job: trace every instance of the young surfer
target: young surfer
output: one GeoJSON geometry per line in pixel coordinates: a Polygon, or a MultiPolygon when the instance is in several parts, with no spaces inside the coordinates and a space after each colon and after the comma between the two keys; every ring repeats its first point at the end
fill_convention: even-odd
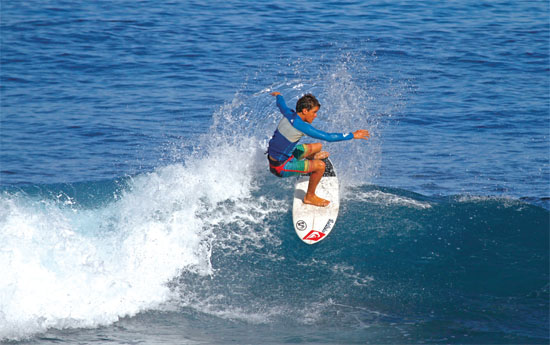
{"type": "Polygon", "coordinates": [[[328,157],[329,153],[322,150],[322,143],[302,144],[298,145],[298,141],[305,135],[315,138],[331,142],[355,139],[368,139],[370,133],[366,130],[358,130],[352,133],[328,133],[317,129],[310,124],[317,117],[317,113],[320,108],[320,103],[313,95],[307,94],[300,98],[296,105],[296,111],[288,108],[282,95],[277,91],[270,94],[276,97],[277,105],[283,116],[269,143],[268,156],[270,171],[278,177],[286,177],[298,175],[305,173],[311,173],[307,191],[303,202],[317,206],[326,206],[331,202],[315,195],[316,188],[325,171],[325,163],[321,160],[328,157]]]}

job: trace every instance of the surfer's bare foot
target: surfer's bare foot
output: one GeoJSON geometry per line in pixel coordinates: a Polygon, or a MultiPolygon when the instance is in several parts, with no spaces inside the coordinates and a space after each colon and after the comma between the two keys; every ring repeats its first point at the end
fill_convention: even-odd
{"type": "Polygon", "coordinates": [[[308,194],[306,194],[303,201],[306,204],[310,204],[315,206],[324,207],[329,205],[330,201],[319,197],[314,194],[312,196],[308,194]]]}
{"type": "Polygon", "coordinates": [[[323,151],[316,153],[313,157],[313,159],[317,159],[321,160],[329,157],[329,153],[325,151],[323,151]]]}

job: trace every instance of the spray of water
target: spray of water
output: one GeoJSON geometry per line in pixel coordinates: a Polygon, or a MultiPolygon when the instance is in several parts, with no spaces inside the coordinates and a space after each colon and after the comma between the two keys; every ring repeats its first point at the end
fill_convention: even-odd
{"type": "MultiPolygon", "coordinates": [[[[0,195],[0,267],[7,268],[0,282],[0,339],[21,339],[53,327],[59,329],[105,325],[146,310],[159,308],[176,298],[183,306],[192,306],[224,316],[227,310],[207,308],[210,297],[187,290],[188,284],[178,283],[177,277],[188,274],[204,277],[216,274],[211,258],[214,246],[228,253],[243,254],[268,242],[275,247],[280,241],[263,222],[267,216],[287,210],[292,181],[276,179],[268,173],[264,150],[281,116],[270,93],[275,90],[281,92],[292,107],[300,96],[308,92],[314,93],[323,105],[315,126],[327,131],[345,132],[363,128],[371,132],[371,140],[328,144],[327,148],[331,153],[344,185],[369,184],[379,169],[384,125],[399,102],[399,88],[374,80],[369,60],[353,58],[344,54],[338,64],[320,65],[305,60],[292,62],[292,77],[256,89],[254,93],[238,92],[232,100],[213,114],[211,126],[190,150],[187,142],[182,144],[186,151],[183,158],[175,145],[173,150],[184,163],[174,163],[128,179],[127,184],[112,200],[84,206],[69,198],[52,198],[9,192],[0,195]]],[[[265,253],[275,260],[281,260],[275,253],[265,253]]]]}
{"type": "MultiPolygon", "coordinates": [[[[52,327],[59,328],[93,327],[112,323],[123,317],[161,306],[172,299],[173,293],[166,283],[185,270],[201,275],[213,274],[210,261],[214,225],[218,220],[211,216],[224,201],[247,199],[253,188],[253,168],[238,173],[222,167],[232,166],[234,158],[246,161],[254,152],[246,142],[244,147],[228,147],[188,162],[184,165],[179,164],[158,168],[154,172],[137,176],[128,181],[128,188],[119,193],[115,201],[95,207],[85,208],[70,200],[34,198],[22,193],[4,193],[0,199],[0,266],[7,268],[0,283],[0,339],[20,339],[52,327]]],[[[246,211],[235,207],[233,217],[246,211]]]]}

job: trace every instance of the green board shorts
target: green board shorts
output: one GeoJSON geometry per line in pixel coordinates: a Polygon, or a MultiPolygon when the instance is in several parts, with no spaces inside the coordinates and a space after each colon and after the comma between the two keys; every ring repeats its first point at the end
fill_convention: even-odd
{"type": "Polygon", "coordinates": [[[288,177],[295,176],[311,172],[310,167],[310,163],[308,159],[303,159],[307,154],[307,145],[301,144],[297,145],[291,157],[287,160],[283,162],[276,162],[269,160],[270,170],[273,174],[279,177],[288,177]]]}

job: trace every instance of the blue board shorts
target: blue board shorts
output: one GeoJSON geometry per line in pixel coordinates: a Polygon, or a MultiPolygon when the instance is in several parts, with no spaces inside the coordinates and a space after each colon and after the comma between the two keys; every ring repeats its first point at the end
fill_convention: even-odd
{"type": "Polygon", "coordinates": [[[297,145],[292,155],[288,160],[284,161],[273,161],[268,158],[270,170],[273,174],[279,177],[286,177],[295,176],[311,172],[310,167],[310,161],[307,159],[302,159],[307,156],[307,145],[301,144],[297,145]]]}

